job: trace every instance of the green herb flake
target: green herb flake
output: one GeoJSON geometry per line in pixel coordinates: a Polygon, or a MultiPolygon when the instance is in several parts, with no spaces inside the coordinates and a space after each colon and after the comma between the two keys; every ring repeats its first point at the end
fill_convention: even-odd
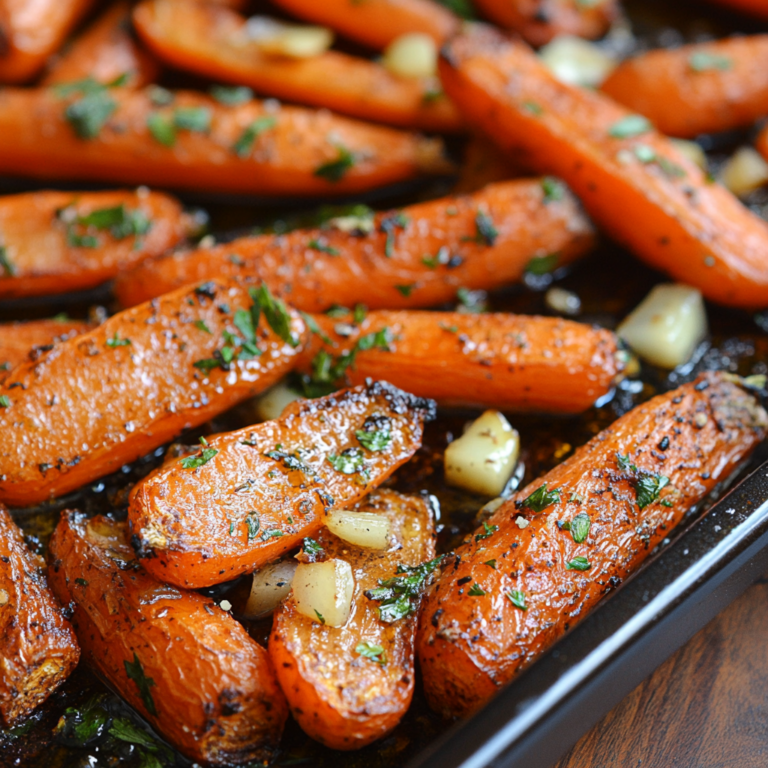
{"type": "Polygon", "coordinates": [[[234,86],[214,85],[209,90],[210,95],[217,101],[226,106],[236,106],[250,101],[254,96],[253,92],[250,88],[243,86],[234,86]]]}
{"type": "Polygon", "coordinates": [[[637,495],[637,502],[639,509],[643,509],[658,499],[660,492],[670,481],[667,476],[649,474],[639,477],[635,483],[635,487],[637,495]]]}
{"type": "Polygon", "coordinates": [[[260,516],[254,511],[245,518],[247,530],[247,540],[250,541],[256,538],[256,536],[260,528],[260,516]]]}
{"type": "Polygon", "coordinates": [[[633,149],[634,154],[639,161],[644,164],[648,164],[656,161],[657,155],[654,149],[648,145],[642,144],[638,144],[633,149]]]}
{"type": "Polygon", "coordinates": [[[210,335],[213,334],[209,328],[206,323],[204,319],[199,319],[194,322],[194,326],[198,329],[210,335]]]}
{"type": "Polygon", "coordinates": [[[333,467],[338,472],[349,475],[365,471],[365,462],[363,453],[358,447],[351,447],[344,450],[339,454],[330,454],[325,458],[333,467]]]}
{"type": "Polygon", "coordinates": [[[703,51],[696,51],[689,56],[688,63],[691,70],[695,72],[716,71],[726,71],[732,68],[733,60],[728,57],[703,51]]]}
{"type": "Polygon", "coordinates": [[[536,102],[528,100],[522,102],[522,106],[524,110],[536,116],[540,116],[545,112],[542,106],[536,102]]]}
{"type": "Polygon", "coordinates": [[[499,232],[495,227],[492,219],[489,214],[482,211],[477,211],[475,218],[475,222],[477,233],[475,240],[488,246],[493,246],[499,236],[499,232]]]}
{"type": "Polygon", "coordinates": [[[491,559],[489,560],[484,562],[484,564],[490,567],[495,570],[496,568],[496,559],[491,559]]]}
{"type": "Polygon", "coordinates": [[[643,115],[629,115],[613,124],[609,129],[608,133],[610,137],[620,139],[630,138],[644,134],[652,130],[652,125],[643,115]]]}
{"type": "Polygon", "coordinates": [[[114,348],[128,346],[132,343],[130,339],[126,338],[120,338],[117,331],[116,331],[112,338],[106,339],[105,343],[107,347],[114,348]]]}
{"type": "Polygon", "coordinates": [[[468,591],[468,596],[484,596],[488,593],[476,582],[471,585],[468,591]]]}
{"type": "Polygon", "coordinates": [[[477,18],[476,11],[472,0],[436,0],[442,5],[461,18],[467,20],[473,20],[477,18]]]}
{"type": "Polygon", "coordinates": [[[232,151],[239,157],[243,158],[249,155],[252,150],[254,144],[259,136],[266,131],[272,129],[277,123],[276,117],[269,115],[258,118],[247,126],[232,147],[232,151]]]}
{"type": "Polygon", "coordinates": [[[507,598],[511,601],[514,606],[523,611],[527,611],[526,597],[525,592],[520,590],[512,590],[506,594],[507,598]]]}
{"type": "Polygon", "coordinates": [[[88,586],[88,581],[82,578],[76,578],[75,581],[76,584],[83,587],[88,586]]]}
{"type": "Polygon", "coordinates": [[[353,153],[341,145],[337,145],[338,158],[321,165],[314,171],[314,175],[332,183],[337,183],[341,181],[350,169],[354,167],[356,161],[353,153]]]}
{"type": "Polygon", "coordinates": [[[5,408],[6,408],[10,407],[11,403],[10,398],[6,395],[0,395],[0,407],[5,408]]]}
{"type": "Polygon", "coordinates": [[[181,459],[181,466],[185,469],[195,469],[204,465],[212,459],[220,451],[209,447],[207,442],[204,437],[200,438],[201,449],[197,454],[185,457],[181,459]]]}
{"type": "Polygon", "coordinates": [[[317,540],[308,537],[303,540],[302,547],[303,552],[312,563],[319,558],[323,557],[325,553],[323,548],[317,540]]]}
{"type": "Polygon", "coordinates": [[[393,623],[413,613],[418,605],[418,600],[426,586],[431,575],[442,560],[443,556],[438,557],[420,565],[411,567],[400,564],[397,568],[395,576],[387,579],[379,579],[377,588],[366,590],[364,594],[368,599],[379,602],[379,618],[386,623],[393,623]]]}
{"type": "Polygon", "coordinates": [[[146,125],[152,137],[159,143],[166,147],[172,147],[176,144],[177,135],[175,123],[171,117],[160,112],[151,112],[147,118],[146,125]]]}
{"type": "Polygon", "coordinates": [[[330,246],[318,238],[312,238],[309,242],[307,246],[309,249],[318,251],[334,257],[340,255],[340,251],[334,247],[330,246]]]}
{"type": "Polygon", "coordinates": [[[577,556],[570,561],[566,563],[566,569],[569,570],[585,571],[590,569],[592,567],[587,558],[583,556],[577,556]]]}
{"type": "Polygon", "coordinates": [[[381,429],[373,429],[369,430],[365,428],[361,430],[357,430],[355,434],[359,442],[368,450],[374,452],[380,452],[386,450],[393,439],[388,426],[381,429]]]}
{"type": "Polygon", "coordinates": [[[591,521],[589,517],[586,513],[578,513],[570,522],[570,532],[575,543],[583,543],[588,537],[591,525],[591,521]]]}
{"type": "MultiPolygon", "coordinates": [[[[273,296],[268,286],[264,282],[257,288],[250,288],[250,295],[254,302],[253,314],[258,319],[258,309],[262,312],[272,330],[285,342],[294,348],[299,346],[300,340],[291,330],[291,317],[285,304],[278,298],[273,296]]],[[[256,320],[254,326],[259,325],[256,320]]]]}
{"type": "Polygon", "coordinates": [[[359,303],[355,305],[353,312],[353,323],[358,326],[362,324],[366,317],[367,313],[367,307],[363,304],[359,303]]]}
{"type": "Polygon", "coordinates": [[[527,508],[536,513],[542,513],[547,507],[560,502],[560,489],[547,490],[547,483],[544,483],[537,489],[531,493],[528,497],[521,501],[516,502],[517,508],[527,508]]]}
{"type": "Polygon", "coordinates": [[[565,185],[558,179],[554,177],[544,177],[541,182],[544,195],[543,200],[545,204],[548,203],[562,200],[565,194],[565,185]]]}
{"type": "Polygon", "coordinates": [[[397,229],[405,229],[409,223],[409,218],[401,212],[397,212],[383,218],[380,223],[380,231],[386,234],[384,253],[387,258],[391,258],[394,249],[397,229]]]}
{"type": "Polygon", "coordinates": [[[69,104],[65,110],[65,117],[72,127],[77,137],[86,140],[91,140],[96,138],[105,124],[117,108],[117,103],[104,89],[85,95],[69,104]]]}
{"type": "Polygon", "coordinates": [[[95,248],[99,246],[99,241],[94,235],[81,235],[75,232],[70,228],[67,232],[67,244],[69,247],[84,248],[95,248]]]}
{"type": "Polygon", "coordinates": [[[665,507],[673,507],[674,503],[668,499],[664,499],[660,501],[660,504],[665,507]]]}
{"type": "Polygon", "coordinates": [[[540,276],[549,274],[557,268],[559,260],[559,254],[556,253],[547,255],[531,258],[526,265],[525,272],[531,275],[540,276]]]}
{"type": "Polygon", "coordinates": [[[479,542],[488,538],[494,533],[498,530],[498,526],[494,525],[489,525],[485,520],[482,524],[484,530],[483,533],[475,534],[474,538],[475,542],[479,542]]]}
{"type": "Polygon", "coordinates": [[[151,693],[150,688],[155,686],[154,679],[146,677],[141,663],[135,651],[133,652],[133,663],[124,659],[124,666],[128,678],[134,682],[138,690],[145,707],[147,711],[150,715],[157,716],[157,711],[151,693]]]}
{"type": "Polygon", "coordinates": [[[315,608],[315,613],[320,624],[325,625],[326,621],[322,614],[321,614],[315,608]]]}
{"type": "Polygon", "coordinates": [[[0,245],[0,269],[5,276],[12,277],[16,274],[16,269],[12,262],[9,260],[6,247],[0,245]]]}
{"type": "Polygon", "coordinates": [[[80,747],[84,747],[103,734],[111,719],[109,714],[103,705],[106,698],[102,693],[90,698],[81,708],[67,707],[58,721],[54,731],[55,736],[67,744],[80,747]]]}
{"type": "Polygon", "coordinates": [[[410,297],[413,290],[417,283],[413,283],[411,284],[395,285],[396,290],[403,296],[407,298],[410,297]]]}
{"type": "Polygon", "coordinates": [[[487,308],[487,296],[485,292],[480,290],[474,291],[464,287],[457,288],[457,298],[460,306],[459,311],[470,314],[480,314],[485,312],[487,308]]]}
{"type": "Polygon", "coordinates": [[[177,107],[173,112],[173,125],[179,130],[185,130],[193,132],[200,132],[204,133],[209,131],[212,118],[212,112],[210,108],[206,107],[177,107]]]}
{"type": "Polygon", "coordinates": [[[387,657],[384,648],[378,645],[367,642],[363,642],[356,646],[355,651],[361,656],[368,659],[382,667],[386,665],[387,661],[387,657]]]}

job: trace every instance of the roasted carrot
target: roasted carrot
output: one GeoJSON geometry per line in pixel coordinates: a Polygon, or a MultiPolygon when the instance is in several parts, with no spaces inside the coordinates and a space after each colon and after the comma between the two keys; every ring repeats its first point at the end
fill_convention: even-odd
{"type": "Polygon", "coordinates": [[[768,161],[768,125],[759,134],[756,142],[756,146],[758,150],[763,156],[768,161]]]}
{"type": "Polygon", "coordinates": [[[323,311],[335,304],[350,306],[361,302],[372,308],[426,307],[452,300],[460,288],[487,289],[519,281],[527,270],[551,270],[569,263],[583,255],[594,245],[594,231],[573,196],[554,179],[528,179],[492,185],[472,195],[448,197],[376,215],[363,209],[355,216],[333,219],[319,229],[299,230],[287,234],[241,238],[230,243],[153,260],[119,278],[114,289],[124,307],[142,301],[172,289],[213,275],[258,276],[303,311],[323,311]]]}
{"type": "Polygon", "coordinates": [[[90,78],[105,85],[120,79],[125,86],[137,88],[155,81],[159,72],[159,67],[155,59],[138,46],[131,32],[131,9],[128,2],[120,1],[113,5],[73,42],[70,47],[55,57],[42,84],[49,85],[74,82],[90,78]]]}
{"type": "Polygon", "coordinates": [[[768,0],[712,0],[710,1],[725,7],[764,19],[768,19],[768,0]]]}
{"type": "Polygon", "coordinates": [[[431,511],[424,499],[384,490],[374,492],[359,505],[358,511],[380,515],[390,521],[390,549],[380,551],[352,546],[324,529],[316,538],[325,558],[338,558],[350,563],[355,583],[350,617],[342,627],[326,626],[302,615],[291,596],[275,613],[269,644],[269,651],[281,688],[285,692],[293,716],[309,736],[330,747],[343,750],[360,748],[385,735],[400,721],[410,704],[414,686],[414,645],[418,604],[414,600],[407,615],[394,621],[382,621],[378,605],[364,594],[379,587],[379,580],[391,579],[400,567],[413,568],[434,558],[434,532],[431,511]]]}
{"type": "Polygon", "coordinates": [[[761,441],[768,426],[768,415],[731,375],[711,373],[635,408],[542,478],[515,494],[449,558],[424,606],[417,648],[430,704],[446,716],[464,715],[474,710],[584,616],[608,592],[626,579],[690,509],[734,471],[761,441]]]}
{"type": "Polygon", "coordinates": [[[318,315],[315,319],[321,331],[300,358],[299,366],[308,395],[339,383],[360,384],[368,378],[383,379],[418,396],[434,399],[441,405],[468,405],[514,411],[579,413],[610,392],[624,366],[624,355],[613,332],[558,318],[530,317],[507,314],[467,314],[452,312],[378,311],[369,312],[359,323],[354,323],[352,314],[341,318],[318,315]],[[371,345],[371,339],[386,339],[384,346],[371,345]]]}
{"type": "Polygon", "coordinates": [[[81,643],[84,658],[112,687],[175,747],[191,759],[220,766],[269,759],[277,746],[288,711],[266,651],[248,636],[244,628],[207,597],[159,583],[140,568],[126,537],[125,524],[100,516],[87,521],[80,512],[64,510],[49,546],[49,578],[54,592],[64,603],[74,606],[72,621],[81,643]]]}
{"type": "Polygon", "coordinates": [[[285,410],[279,419],[210,438],[197,460],[181,459],[155,471],[134,487],[129,503],[129,522],[134,544],[145,568],[162,581],[192,588],[219,583],[254,570],[275,559],[321,529],[327,508],[352,505],[386,479],[419,448],[424,421],[434,418],[434,403],[413,397],[382,381],[315,400],[297,402],[285,410]],[[384,451],[365,450],[356,434],[363,430],[384,431],[390,436],[384,451]]]}
{"type": "Polygon", "coordinates": [[[112,278],[121,270],[134,266],[147,257],[159,255],[180,242],[193,232],[193,220],[185,215],[179,202],[172,197],[141,188],[135,192],[127,191],[75,193],[69,192],[36,192],[0,198],[0,298],[59,294],[93,287],[112,278]]]}
{"type": "Polygon", "coordinates": [[[483,136],[474,136],[466,144],[457,182],[452,189],[453,194],[466,194],[475,192],[491,184],[520,177],[525,175],[496,145],[490,142],[483,136]]]}
{"type": "Polygon", "coordinates": [[[171,293],[160,299],[114,315],[93,331],[60,343],[46,356],[18,367],[0,385],[0,499],[16,505],[30,504],[63,494],[112,471],[163,444],[184,429],[195,426],[271,385],[290,369],[305,340],[305,326],[301,318],[261,288],[250,293],[246,286],[221,280],[171,293]]]}
{"type": "Polygon", "coordinates": [[[709,299],[727,305],[749,308],[768,306],[768,224],[746,208],[722,186],[711,182],[699,168],[682,156],[669,140],[654,132],[645,118],[631,113],[604,95],[558,82],[524,43],[511,41],[489,27],[478,26],[445,46],[440,65],[444,87],[469,117],[514,158],[543,172],[551,172],[565,180],[604,229],[650,265],[700,290],[709,299]]]}
{"type": "Polygon", "coordinates": [[[43,702],[68,676],[78,663],[80,651],[72,628],[46,582],[43,559],[27,550],[21,533],[4,507],[0,504],[0,715],[7,726],[11,726],[43,702]]]}
{"type": "Polygon", "coordinates": [[[91,323],[84,321],[53,318],[33,321],[0,324],[0,378],[6,378],[9,372],[28,360],[36,360],[60,342],[86,332],[91,328],[91,323]]]}
{"type": "Polygon", "coordinates": [[[463,121],[432,78],[404,78],[390,73],[382,64],[336,51],[327,51],[308,58],[294,59],[265,52],[259,42],[249,38],[246,18],[228,8],[182,0],[144,0],[134,9],[134,23],[143,40],[161,60],[176,67],[218,80],[252,87],[260,93],[303,104],[329,109],[358,118],[408,128],[442,132],[462,131],[463,121]]]}
{"type": "Polygon", "coordinates": [[[251,101],[227,106],[199,93],[105,89],[94,93],[89,87],[88,92],[56,89],[0,90],[0,172],[43,178],[86,179],[232,193],[302,195],[348,194],[382,186],[423,174],[446,171],[441,142],[385,127],[364,124],[321,111],[251,101]]]}

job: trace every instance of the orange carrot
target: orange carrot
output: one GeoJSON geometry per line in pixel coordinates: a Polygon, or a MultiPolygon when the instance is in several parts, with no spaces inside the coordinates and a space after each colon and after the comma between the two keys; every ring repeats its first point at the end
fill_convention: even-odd
{"type": "Polygon", "coordinates": [[[19,365],[29,360],[36,360],[59,343],[67,339],[83,333],[90,329],[91,324],[85,321],[61,319],[52,319],[0,324],[0,378],[5,378],[7,374],[19,365]]]}

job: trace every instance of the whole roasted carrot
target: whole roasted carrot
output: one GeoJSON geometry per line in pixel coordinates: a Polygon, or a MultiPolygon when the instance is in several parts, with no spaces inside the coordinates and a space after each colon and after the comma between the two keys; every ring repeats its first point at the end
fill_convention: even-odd
{"type": "Polygon", "coordinates": [[[67,89],[6,89],[0,92],[0,172],[43,178],[86,179],[233,193],[302,195],[346,194],[374,188],[446,168],[441,142],[379,126],[366,125],[325,112],[252,101],[228,106],[199,93],[107,88],[95,91],[82,85],[67,89]]]}
{"type": "Polygon", "coordinates": [[[251,290],[240,284],[221,281],[181,290],[113,316],[91,332],[63,341],[38,361],[19,366],[0,385],[0,499],[16,505],[30,504],[63,494],[112,471],[163,444],[184,429],[195,426],[271,385],[290,369],[305,340],[305,324],[263,288],[251,290]]]}
{"type": "Polygon", "coordinates": [[[614,333],[564,319],[503,314],[468,314],[452,312],[380,311],[370,312],[356,324],[351,313],[346,317],[314,316],[319,330],[297,364],[309,396],[340,383],[359,384],[369,378],[386,380],[415,395],[435,399],[439,405],[470,405],[504,410],[564,413],[579,413],[610,392],[625,364],[614,333]]]}
{"type": "Polygon", "coordinates": [[[185,239],[194,229],[192,219],[185,215],[179,202],[172,197],[140,188],[134,192],[127,191],[75,193],[67,192],[36,192],[0,198],[0,298],[59,294],[93,287],[112,278],[121,270],[132,267],[147,257],[159,255],[185,239]]]}
{"type": "Polygon", "coordinates": [[[214,765],[229,765],[269,759],[277,745],[287,716],[286,702],[278,686],[266,651],[248,636],[244,628],[207,597],[161,584],[139,568],[126,537],[125,524],[100,516],[87,521],[80,512],[65,510],[49,544],[49,577],[52,588],[61,601],[74,607],[72,620],[81,643],[84,659],[133,707],[181,752],[191,759],[214,765]]]}
{"type": "Polygon", "coordinates": [[[124,307],[213,275],[258,276],[303,311],[323,311],[336,304],[352,306],[360,301],[373,308],[426,307],[452,300],[460,288],[487,289],[519,281],[528,269],[542,272],[568,264],[587,252],[594,244],[594,231],[573,196],[554,179],[528,179],[492,185],[472,195],[448,197],[376,215],[364,209],[358,215],[333,219],[318,229],[295,231],[287,234],[241,238],[230,243],[156,259],[120,277],[114,289],[124,307]]]}
{"type": "Polygon", "coordinates": [[[606,96],[558,82],[525,44],[507,39],[489,27],[478,26],[445,46],[440,66],[444,86],[469,117],[515,158],[541,171],[561,176],[571,187],[599,225],[648,264],[698,289],[708,298],[722,304],[748,308],[768,306],[768,224],[746,208],[722,186],[711,182],[697,166],[685,159],[667,139],[653,131],[646,118],[632,114],[606,96]]]}
{"type": "Polygon", "coordinates": [[[768,0],[710,0],[720,5],[738,11],[764,19],[768,19],[768,0]]]}
{"type": "Polygon", "coordinates": [[[182,0],[143,0],[134,11],[134,23],[143,40],[160,59],[176,67],[218,80],[253,87],[260,93],[303,104],[326,108],[355,117],[402,127],[442,132],[462,130],[463,122],[458,113],[430,78],[405,78],[391,74],[382,64],[335,51],[328,51],[306,58],[294,59],[265,52],[261,43],[249,36],[247,19],[228,8],[182,0]]]}
{"type": "Polygon", "coordinates": [[[4,378],[19,365],[30,360],[35,360],[52,349],[59,343],[89,330],[93,326],[86,321],[53,318],[41,320],[0,324],[0,378],[4,378]]]}
{"type": "Polygon", "coordinates": [[[45,700],[69,675],[78,663],[80,651],[72,628],[46,582],[42,558],[32,554],[26,547],[21,533],[4,507],[0,504],[0,660],[0,715],[7,726],[13,725],[45,700]]]}
{"type": "Polygon", "coordinates": [[[629,412],[555,469],[513,496],[444,563],[444,569],[424,605],[417,646],[429,702],[436,710],[448,716],[471,713],[585,615],[609,591],[630,575],[691,508],[734,471],[761,441],[768,426],[768,415],[732,376],[713,372],[673,391],[657,397],[629,412]]]}
{"type": "Polygon", "coordinates": [[[295,719],[309,736],[330,747],[343,750],[360,748],[385,735],[398,723],[410,705],[414,686],[414,647],[418,601],[412,601],[402,615],[390,616],[366,596],[366,592],[379,588],[379,581],[393,578],[399,568],[413,569],[434,558],[434,530],[430,509],[423,498],[403,495],[387,489],[371,493],[355,510],[384,517],[390,524],[390,547],[382,551],[352,546],[324,529],[316,538],[324,558],[338,558],[350,564],[354,580],[351,614],[342,627],[329,626],[301,615],[292,596],[276,611],[269,643],[269,652],[280,683],[295,719]]]}
{"type": "Polygon", "coordinates": [[[420,445],[424,420],[434,419],[434,403],[407,394],[381,381],[316,400],[294,403],[277,420],[210,438],[197,457],[181,459],[160,468],[136,485],[130,497],[129,522],[134,544],[145,568],[162,581],[192,588],[224,582],[272,561],[318,531],[328,508],[352,505],[409,459],[420,445]],[[384,450],[367,450],[358,436],[363,430],[387,433],[384,450]]]}

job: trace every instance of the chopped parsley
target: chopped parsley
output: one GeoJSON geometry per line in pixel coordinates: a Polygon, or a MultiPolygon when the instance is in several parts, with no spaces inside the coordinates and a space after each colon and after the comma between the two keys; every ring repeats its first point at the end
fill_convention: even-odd
{"type": "Polygon", "coordinates": [[[613,124],[609,129],[608,133],[610,137],[620,139],[630,138],[647,133],[652,130],[652,125],[643,115],[629,115],[613,124]]]}
{"type": "Polygon", "coordinates": [[[387,579],[379,579],[377,588],[365,591],[365,595],[368,599],[379,602],[379,618],[386,623],[392,623],[411,614],[416,608],[420,597],[427,584],[429,578],[441,561],[443,556],[437,558],[417,566],[410,567],[399,564],[395,576],[387,579]]]}
{"type": "Polygon", "coordinates": [[[12,262],[9,260],[6,247],[0,245],[0,268],[6,276],[11,277],[16,274],[16,269],[12,262]]]}
{"type": "Polygon", "coordinates": [[[251,309],[254,321],[254,327],[258,326],[258,309],[262,312],[272,330],[285,342],[294,348],[298,347],[300,340],[291,330],[291,317],[284,303],[272,294],[268,286],[263,282],[259,287],[250,289],[250,294],[255,306],[251,309]]]}
{"type": "Polygon", "coordinates": [[[646,474],[640,477],[636,480],[635,485],[638,506],[641,510],[658,499],[660,492],[670,481],[668,477],[661,475],[646,474]]]}
{"type": "Polygon", "coordinates": [[[139,768],[161,768],[165,765],[170,765],[174,760],[172,752],[165,746],[154,739],[142,729],[138,727],[125,717],[118,717],[113,720],[109,729],[109,734],[115,738],[135,746],[140,757],[139,768]]]}
{"type": "Polygon", "coordinates": [[[88,586],[88,581],[82,578],[75,578],[75,583],[82,587],[88,586]]]}
{"type": "Polygon", "coordinates": [[[557,178],[548,176],[543,178],[541,183],[544,196],[543,200],[545,204],[550,202],[562,200],[565,194],[565,185],[557,178]]]}
{"type": "Polygon", "coordinates": [[[529,260],[525,268],[525,272],[532,275],[539,276],[549,274],[555,270],[559,261],[559,254],[555,253],[542,256],[534,257],[529,260]]]}
{"type": "Polygon", "coordinates": [[[547,483],[544,483],[523,500],[515,502],[517,509],[527,508],[536,513],[542,513],[547,507],[560,502],[560,489],[547,490],[547,483]]]}
{"type": "Polygon", "coordinates": [[[235,86],[213,85],[209,90],[210,95],[218,102],[227,106],[236,106],[244,103],[252,99],[254,94],[250,88],[243,86],[235,86]]]}
{"type": "Polygon", "coordinates": [[[232,147],[232,151],[239,157],[245,157],[250,153],[257,138],[264,132],[274,127],[277,122],[275,116],[261,116],[247,126],[232,147]]]}
{"type": "Polygon", "coordinates": [[[410,284],[395,285],[396,290],[403,296],[409,298],[413,290],[417,283],[412,283],[410,284]]]}
{"type": "Polygon", "coordinates": [[[303,541],[302,548],[303,552],[306,556],[309,562],[314,562],[318,559],[324,556],[325,552],[319,542],[311,538],[305,538],[303,541]]]}
{"type": "Polygon", "coordinates": [[[355,434],[359,442],[368,450],[374,452],[378,452],[386,450],[389,446],[392,440],[391,427],[391,423],[389,418],[385,416],[371,416],[366,419],[361,430],[357,430],[355,434]]]}
{"type": "Polygon", "coordinates": [[[364,657],[381,666],[385,666],[387,662],[387,657],[384,648],[378,645],[367,642],[364,642],[357,645],[355,649],[356,653],[364,657]]]}
{"type": "Polygon", "coordinates": [[[477,211],[475,218],[475,222],[477,233],[474,239],[478,242],[489,246],[493,246],[499,236],[499,232],[495,227],[492,219],[489,214],[482,211],[477,211]]]}
{"type": "Polygon", "coordinates": [[[69,104],[65,110],[65,117],[72,127],[77,137],[81,139],[88,140],[96,138],[105,124],[118,107],[117,102],[106,92],[106,88],[102,86],[100,90],[87,93],[69,104]]]}
{"type": "Polygon", "coordinates": [[[204,319],[199,319],[194,322],[194,326],[198,329],[210,335],[213,334],[209,328],[206,323],[204,319]]]}
{"type": "Polygon", "coordinates": [[[212,459],[219,451],[208,446],[208,441],[203,437],[199,437],[201,450],[195,455],[185,457],[181,459],[181,466],[185,469],[195,469],[204,465],[212,459]]]}
{"type": "Polygon", "coordinates": [[[173,124],[176,129],[194,132],[207,132],[210,128],[212,113],[211,109],[207,107],[177,107],[173,112],[173,124]]]}
{"type": "Polygon", "coordinates": [[[255,538],[260,528],[260,519],[258,514],[254,511],[245,518],[247,530],[247,540],[250,541],[255,538]]]}
{"type": "Polygon", "coordinates": [[[147,712],[151,715],[156,716],[157,712],[150,689],[155,686],[154,679],[146,677],[141,663],[135,651],[134,650],[132,663],[124,659],[124,666],[128,678],[134,682],[138,690],[147,712]]]}
{"type": "Polygon", "coordinates": [[[464,313],[473,314],[480,314],[485,312],[487,308],[487,295],[484,291],[478,290],[471,290],[465,287],[460,287],[457,291],[457,298],[459,302],[459,311],[464,313]]]}
{"type": "Polygon", "coordinates": [[[570,522],[570,532],[575,543],[583,543],[588,537],[591,525],[591,521],[589,517],[586,513],[578,513],[570,522]]]}
{"type": "Polygon", "coordinates": [[[100,694],[90,698],[81,708],[67,707],[54,729],[54,733],[58,740],[67,745],[83,747],[102,735],[108,726],[111,719],[107,710],[103,705],[107,696],[100,694]]]}
{"type": "Polygon", "coordinates": [[[315,608],[315,613],[319,622],[323,625],[325,625],[326,621],[322,614],[316,609],[315,608]]]}
{"type": "Polygon", "coordinates": [[[397,212],[383,218],[380,223],[380,231],[386,234],[384,253],[387,258],[391,258],[395,244],[396,232],[397,228],[404,229],[409,225],[409,218],[401,212],[397,212]]]}
{"type": "Polygon", "coordinates": [[[688,63],[691,70],[695,72],[700,72],[716,70],[725,71],[732,68],[733,60],[728,57],[703,51],[698,51],[693,53],[689,56],[688,63]]]}
{"type": "Polygon", "coordinates": [[[506,593],[506,595],[513,605],[523,611],[527,610],[526,597],[525,592],[520,590],[511,590],[510,592],[506,593]]]}
{"type": "Polygon", "coordinates": [[[438,0],[436,1],[447,8],[462,19],[473,20],[477,18],[476,11],[472,0],[438,0]]]}
{"type": "Polygon", "coordinates": [[[483,533],[475,534],[474,538],[475,542],[479,542],[488,538],[494,533],[498,530],[498,526],[494,525],[489,525],[485,520],[482,524],[484,530],[483,533]]]}
{"type": "Polygon", "coordinates": [[[496,568],[496,559],[491,559],[489,560],[484,562],[484,564],[490,567],[495,570],[496,568]]]}
{"type": "Polygon", "coordinates": [[[11,403],[10,398],[6,395],[0,395],[0,407],[5,408],[6,408],[10,407],[11,403]]]}
{"type": "Polygon", "coordinates": [[[570,561],[566,563],[566,569],[569,570],[585,571],[590,569],[591,565],[586,557],[582,556],[577,556],[570,561]]]}
{"type": "Polygon", "coordinates": [[[69,246],[80,247],[98,247],[98,240],[90,235],[81,235],[75,232],[75,226],[91,228],[101,231],[108,231],[115,239],[120,240],[132,236],[138,236],[146,234],[152,228],[152,223],[142,211],[138,209],[130,210],[123,204],[111,207],[96,209],[87,214],[81,215],[74,213],[72,206],[57,211],[57,217],[67,225],[67,238],[69,246]]]}
{"type": "Polygon", "coordinates": [[[321,165],[314,170],[314,175],[324,179],[332,183],[337,183],[341,181],[349,170],[355,166],[355,158],[352,152],[340,145],[337,145],[338,158],[321,165]]]}
{"type": "Polygon", "coordinates": [[[540,116],[545,112],[541,105],[533,101],[528,100],[522,102],[522,107],[528,112],[536,116],[540,116]]]}
{"type": "Polygon", "coordinates": [[[484,596],[488,593],[476,582],[471,585],[468,591],[468,596],[484,596]]]}
{"type": "Polygon", "coordinates": [[[330,246],[318,238],[314,238],[309,241],[307,248],[321,252],[331,256],[339,256],[340,252],[337,248],[330,246]]]}
{"type": "Polygon", "coordinates": [[[106,339],[105,343],[107,347],[114,348],[126,346],[131,346],[131,340],[127,338],[120,338],[116,330],[112,338],[106,339]]]}
{"type": "Polygon", "coordinates": [[[353,446],[348,448],[338,454],[330,454],[325,458],[334,468],[338,472],[348,475],[366,472],[364,456],[361,449],[353,446]]]}
{"type": "Polygon", "coordinates": [[[152,137],[159,143],[169,148],[175,145],[177,136],[175,125],[171,117],[160,112],[151,112],[147,118],[146,125],[152,137]]]}

